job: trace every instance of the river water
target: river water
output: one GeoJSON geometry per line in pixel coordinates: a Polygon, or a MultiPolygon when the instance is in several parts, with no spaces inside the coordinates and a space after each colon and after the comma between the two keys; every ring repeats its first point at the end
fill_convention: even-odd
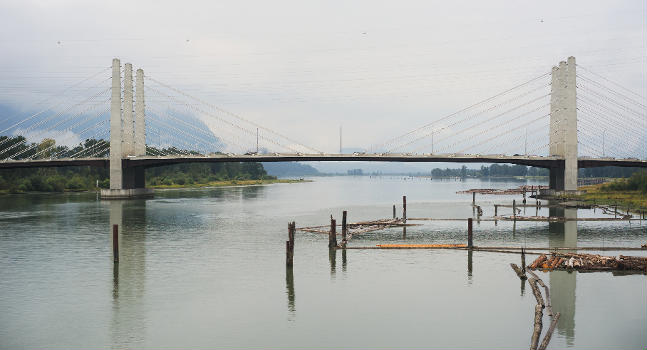
{"type": "MultiPolygon", "coordinates": [[[[535,300],[528,285],[521,283],[508,264],[519,263],[519,255],[449,250],[348,250],[329,254],[326,235],[297,232],[293,270],[285,268],[285,244],[288,222],[294,220],[298,227],[328,224],[331,214],[340,221],[342,210],[347,210],[349,222],[391,217],[393,203],[400,209],[402,195],[407,195],[408,217],[465,218],[472,216],[471,195],[460,195],[455,192],[471,188],[512,188],[523,183],[514,181],[500,182],[415,179],[398,177],[329,177],[305,183],[259,186],[157,191],[153,200],[100,201],[94,193],[0,195],[0,348],[214,348],[330,348],[528,348],[532,331],[535,300]],[[120,264],[112,263],[111,223],[120,224],[120,264]]],[[[561,314],[550,348],[641,348],[646,344],[647,324],[646,275],[615,276],[610,273],[572,273],[557,271],[538,274],[550,286],[553,308],[561,314]]],[[[564,224],[474,221],[474,245],[486,246],[556,247],[561,246],[638,246],[646,241],[646,229],[640,222],[571,222],[564,224]]],[[[422,226],[392,229],[353,237],[349,246],[371,246],[382,243],[466,243],[466,221],[425,221],[422,226]]],[[[493,215],[493,203],[511,203],[513,196],[476,196],[487,217],[493,215]]],[[[602,216],[589,210],[564,210],[556,215],[577,216],[602,216]]],[[[645,255],[641,252],[603,252],[607,255],[645,255]]],[[[535,215],[535,208],[526,208],[526,215],[535,215]]],[[[549,215],[545,207],[536,214],[549,215]]],[[[512,209],[499,208],[500,215],[512,209]]]]}

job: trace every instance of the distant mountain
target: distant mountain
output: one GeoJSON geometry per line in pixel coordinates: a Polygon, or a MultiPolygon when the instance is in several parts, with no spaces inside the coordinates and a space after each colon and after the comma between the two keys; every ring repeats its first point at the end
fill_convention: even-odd
{"type": "Polygon", "coordinates": [[[321,173],[316,169],[309,165],[297,162],[266,162],[262,164],[264,168],[269,175],[275,176],[280,178],[283,177],[308,176],[321,175],[321,173]]]}

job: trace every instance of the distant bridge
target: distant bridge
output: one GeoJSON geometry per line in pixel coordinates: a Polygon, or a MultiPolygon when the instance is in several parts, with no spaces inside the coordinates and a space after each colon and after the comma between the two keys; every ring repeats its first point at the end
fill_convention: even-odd
{"type": "Polygon", "coordinates": [[[372,147],[376,151],[347,154],[329,154],[310,147],[254,122],[210,104],[174,87],[147,76],[138,68],[134,85],[131,65],[126,63],[123,69],[118,59],[113,59],[112,76],[87,89],[89,95],[66,107],[55,105],[22,119],[0,132],[0,155],[0,169],[43,167],[84,166],[105,167],[110,169],[110,190],[103,191],[101,196],[119,198],[150,194],[145,188],[144,172],[145,168],[184,163],[326,161],[494,163],[507,163],[546,168],[550,170],[550,189],[576,191],[578,168],[609,166],[632,167],[646,167],[647,131],[645,107],[639,95],[595,73],[576,73],[575,59],[570,57],[549,72],[454,113],[372,147]],[[86,144],[70,149],[57,145],[55,141],[44,139],[41,143],[27,140],[53,133],[86,139],[86,144]],[[144,92],[154,97],[144,101],[144,92]],[[111,87],[102,87],[106,81],[111,81],[111,87]],[[109,112],[102,110],[109,101],[109,112]],[[638,153],[643,159],[634,158],[638,153]]]}

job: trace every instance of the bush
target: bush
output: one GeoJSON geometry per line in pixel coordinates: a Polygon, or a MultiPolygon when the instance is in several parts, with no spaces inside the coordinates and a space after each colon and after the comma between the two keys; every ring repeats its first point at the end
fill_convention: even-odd
{"type": "Polygon", "coordinates": [[[635,173],[627,179],[620,179],[610,183],[602,186],[602,191],[639,191],[643,193],[647,193],[647,173],[643,171],[635,173]]]}
{"type": "Polygon", "coordinates": [[[101,188],[108,189],[110,186],[110,182],[109,178],[106,178],[106,179],[99,181],[99,187],[101,188]]]}
{"type": "Polygon", "coordinates": [[[83,189],[85,187],[82,179],[78,176],[74,176],[67,182],[67,186],[66,186],[68,189],[77,190],[83,189]]]}

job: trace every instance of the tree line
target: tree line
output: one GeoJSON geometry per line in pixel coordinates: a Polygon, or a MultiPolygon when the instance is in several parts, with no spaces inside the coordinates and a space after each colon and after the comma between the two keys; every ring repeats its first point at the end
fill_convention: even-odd
{"type": "MultiPolygon", "coordinates": [[[[93,190],[109,187],[109,169],[80,166],[73,167],[0,169],[0,191],[16,193],[33,191],[44,192],[55,192],[93,190]]],[[[275,179],[268,175],[261,163],[251,162],[247,163],[206,163],[178,164],[146,169],[146,185],[186,185],[208,183],[214,181],[245,180],[275,179]]],[[[0,159],[9,158],[16,160],[25,159],[72,158],[85,157],[107,157],[109,153],[108,142],[104,140],[90,139],[85,140],[75,147],[61,146],[57,145],[53,139],[45,139],[39,143],[27,143],[25,138],[21,136],[0,136],[0,159]]],[[[175,154],[200,154],[194,151],[179,149],[173,147],[163,148],[147,146],[147,154],[152,155],[175,154]]]]}
{"type": "MultiPolygon", "coordinates": [[[[478,178],[485,177],[506,177],[529,176],[549,176],[549,170],[545,168],[532,167],[521,165],[493,164],[489,166],[481,166],[480,169],[469,169],[465,166],[453,169],[449,168],[444,169],[436,168],[431,171],[431,177],[459,177],[463,178],[470,177],[478,178]]],[[[592,178],[603,177],[618,178],[629,177],[633,174],[641,170],[641,168],[623,167],[598,167],[596,168],[583,168],[578,170],[578,177],[583,178],[592,178]]]]}

